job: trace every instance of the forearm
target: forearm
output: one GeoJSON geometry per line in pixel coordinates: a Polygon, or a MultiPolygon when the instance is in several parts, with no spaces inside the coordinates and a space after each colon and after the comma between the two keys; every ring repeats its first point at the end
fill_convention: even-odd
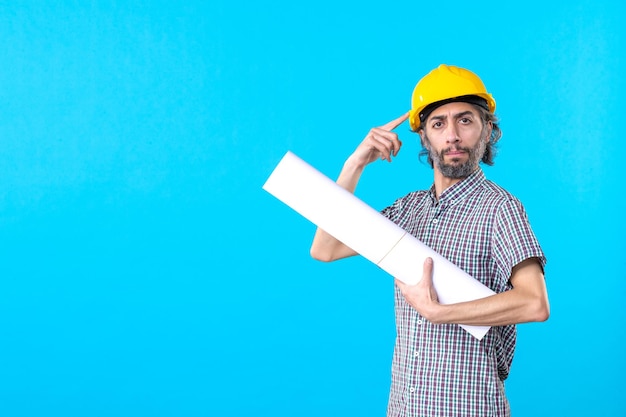
{"type": "MultiPolygon", "coordinates": [[[[310,251],[312,257],[318,260],[328,262],[357,254],[353,250],[320,228],[317,228],[310,251]]],[[[337,184],[353,194],[363,171],[363,167],[355,163],[349,158],[346,162],[337,180],[337,184]]]]}
{"type": "Polygon", "coordinates": [[[430,314],[433,322],[440,323],[451,323],[473,325],[500,326],[530,322],[545,321],[550,314],[546,295],[528,293],[523,289],[513,289],[508,291],[481,299],[462,303],[436,306],[430,314]]]}

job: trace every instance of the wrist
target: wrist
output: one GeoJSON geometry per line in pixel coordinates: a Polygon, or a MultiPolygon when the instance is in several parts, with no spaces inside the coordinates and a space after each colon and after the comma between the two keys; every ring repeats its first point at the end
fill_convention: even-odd
{"type": "Polygon", "coordinates": [[[365,167],[366,163],[356,156],[353,153],[344,163],[343,167],[343,171],[349,173],[353,173],[360,174],[365,167]]]}
{"type": "Polygon", "coordinates": [[[427,311],[424,311],[424,314],[422,314],[427,320],[434,324],[442,324],[446,323],[444,316],[445,306],[439,303],[435,303],[428,307],[427,311]]]}
{"type": "Polygon", "coordinates": [[[349,191],[354,193],[357,184],[360,178],[361,174],[363,170],[363,166],[361,165],[351,157],[345,162],[337,181],[337,184],[349,191]]]}

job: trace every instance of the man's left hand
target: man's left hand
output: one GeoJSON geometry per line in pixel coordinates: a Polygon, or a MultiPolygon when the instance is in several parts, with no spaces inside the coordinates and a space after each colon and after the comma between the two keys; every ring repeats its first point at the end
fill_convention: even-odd
{"type": "Polygon", "coordinates": [[[441,307],[438,301],[438,297],[432,282],[433,264],[432,258],[427,258],[424,263],[422,279],[417,284],[413,285],[406,284],[395,278],[395,283],[401,291],[406,301],[426,319],[433,323],[437,323],[437,313],[441,307]]]}

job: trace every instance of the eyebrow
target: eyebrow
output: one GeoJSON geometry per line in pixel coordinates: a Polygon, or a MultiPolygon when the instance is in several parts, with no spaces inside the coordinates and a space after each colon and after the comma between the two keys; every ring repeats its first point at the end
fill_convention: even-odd
{"type": "MultiPolygon", "coordinates": [[[[461,118],[465,116],[470,115],[475,116],[475,114],[470,110],[465,110],[467,111],[460,112],[453,115],[454,118],[457,119],[461,118]]],[[[447,115],[437,115],[431,117],[430,120],[445,120],[447,117],[447,115]]]]}

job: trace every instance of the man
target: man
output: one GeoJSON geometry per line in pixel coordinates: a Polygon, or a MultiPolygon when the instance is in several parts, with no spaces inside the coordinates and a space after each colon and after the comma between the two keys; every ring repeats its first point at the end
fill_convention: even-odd
{"type": "MultiPolygon", "coordinates": [[[[412,111],[380,127],[373,128],[345,163],[337,181],[339,185],[353,193],[365,166],[379,159],[391,162],[403,145],[393,130],[408,118],[412,129],[419,134],[425,155],[434,171],[434,182],[430,189],[410,193],[382,211],[384,215],[494,291],[495,295],[474,301],[445,305],[439,304],[432,280],[433,260],[426,259],[421,280],[415,285],[408,285],[396,280],[395,306],[397,334],[392,367],[392,382],[387,414],[391,416],[509,416],[510,411],[503,384],[509,373],[516,342],[515,324],[546,320],[550,313],[543,272],[546,259],[530,227],[523,207],[517,199],[499,186],[486,179],[478,163],[493,164],[494,146],[501,134],[495,115],[495,101],[479,78],[468,70],[442,64],[420,80],[412,95],[412,111]],[[457,324],[493,326],[482,340],[477,340],[457,324]]],[[[354,255],[354,251],[319,228],[311,246],[311,256],[322,261],[330,261],[354,255]]]]}

